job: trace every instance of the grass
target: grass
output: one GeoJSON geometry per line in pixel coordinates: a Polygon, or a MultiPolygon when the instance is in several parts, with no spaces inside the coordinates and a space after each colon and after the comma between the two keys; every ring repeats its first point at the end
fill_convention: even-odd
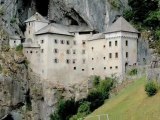
{"type": "MultiPolygon", "coordinates": [[[[107,101],[106,100],[105,104],[96,110],[90,115],[87,117],[96,116],[91,118],[86,118],[86,120],[98,120],[98,116],[97,118],[96,115],[103,114],[108,114],[109,116],[109,120],[160,120],[160,92],[156,94],[156,95],[152,97],[148,97],[145,92],[144,88],[146,83],[145,78],[141,78],[122,90],[118,95],[113,97],[107,101]]],[[[103,116],[102,115],[101,120],[106,120],[106,117],[103,116]]]]}

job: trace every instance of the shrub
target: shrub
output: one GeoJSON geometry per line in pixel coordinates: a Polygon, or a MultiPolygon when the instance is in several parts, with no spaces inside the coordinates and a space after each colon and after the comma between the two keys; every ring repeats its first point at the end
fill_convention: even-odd
{"type": "Polygon", "coordinates": [[[148,82],[145,86],[145,90],[147,94],[149,97],[152,96],[153,96],[157,93],[158,89],[158,88],[155,82],[148,82]]]}
{"type": "Polygon", "coordinates": [[[99,85],[100,81],[100,76],[94,76],[93,84],[95,87],[99,85]]]}
{"type": "Polygon", "coordinates": [[[87,97],[87,101],[91,103],[90,108],[91,111],[93,111],[103,104],[104,103],[104,99],[102,93],[97,90],[92,90],[94,91],[91,91],[87,97]]]}
{"type": "Polygon", "coordinates": [[[51,120],[69,120],[69,119],[72,115],[76,114],[78,107],[78,106],[73,99],[69,100],[60,100],[59,105],[58,103],[57,109],[54,113],[54,114],[50,116],[51,120]]]}
{"type": "Polygon", "coordinates": [[[135,68],[133,69],[132,69],[127,73],[131,76],[137,75],[137,69],[135,68]]]}
{"type": "Polygon", "coordinates": [[[22,51],[23,49],[23,45],[21,44],[16,47],[16,51],[22,51]]]}

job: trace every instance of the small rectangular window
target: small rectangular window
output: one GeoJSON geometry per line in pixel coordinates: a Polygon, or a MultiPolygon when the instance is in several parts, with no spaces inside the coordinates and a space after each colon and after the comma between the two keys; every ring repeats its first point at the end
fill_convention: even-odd
{"type": "Polygon", "coordinates": [[[58,40],[56,39],[54,41],[56,45],[58,42],[58,40]]]}
{"type": "Polygon", "coordinates": [[[104,61],[106,58],[107,57],[103,57],[104,61]]]}
{"type": "Polygon", "coordinates": [[[84,45],[87,43],[84,41],[81,43],[84,45]]]}
{"type": "Polygon", "coordinates": [[[41,40],[41,44],[45,43],[44,42],[44,40],[41,40]]]}
{"type": "Polygon", "coordinates": [[[118,58],[118,53],[115,53],[115,58],[118,58]]]}
{"type": "Polygon", "coordinates": [[[91,48],[93,52],[94,48],[94,47],[91,48]]]}
{"type": "Polygon", "coordinates": [[[44,53],[44,49],[41,49],[41,53],[44,53]]]}
{"type": "Polygon", "coordinates": [[[67,43],[68,46],[70,43],[68,39],[66,43],[67,43]]]}
{"type": "Polygon", "coordinates": [[[128,52],[126,52],[126,58],[128,58],[128,52]]]}
{"type": "Polygon", "coordinates": [[[107,47],[105,46],[104,44],[103,48],[107,47]]]}
{"type": "Polygon", "coordinates": [[[110,48],[112,45],[110,40],[109,45],[110,48]]]}
{"type": "Polygon", "coordinates": [[[67,50],[66,53],[69,54],[70,54],[70,50],[67,50]]]}
{"type": "Polygon", "coordinates": [[[54,60],[55,63],[58,63],[58,59],[56,57],[54,60]]]}
{"type": "Polygon", "coordinates": [[[109,58],[112,58],[112,53],[109,53],[109,58]]]}
{"type": "Polygon", "coordinates": [[[115,66],[116,69],[118,69],[118,66],[115,66]]]}
{"type": "Polygon", "coordinates": [[[76,59],[73,59],[73,64],[77,63],[76,62],[76,59]]]}
{"type": "Polygon", "coordinates": [[[104,70],[106,70],[106,67],[104,67],[104,70]]]}
{"type": "Polygon", "coordinates": [[[85,69],[82,69],[82,71],[85,71],[85,69]]]}
{"type": "Polygon", "coordinates": [[[94,60],[94,58],[91,59],[94,60]]]}
{"type": "Polygon", "coordinates": [[[73,54],[76,54],[76,50],[73,50],[73,54]]]}
{"type": "Polygon", "coordinates": [[[68,59],[66,59],[66,63],[69,64],[70,62],[70,60],[68,59]]]}
{"type": "Polygon", "coordinates": [[[84,65],[86,61],[85,59],[82,60],[83,62],[84,65]]]}
{"type": "Polygon", "coordinates": [[[64,44],[64,40],[61,40],[61,44],[64,44]]]}
{"type": "Polygon", "coordinates": [[[126,40],[126,46],[128,46],[128,40],[126,40]]]}
{"type": "Polygon", "coordinates": [[[117,46],[118,42],[116,40],[115,42],[115,46],[117,46]]]}
{"type": "Polygon", "coordinates": [[[58,53],[58,49],[54,49],[54,53],[58,53]]]}
{"type": "Polygon", "coordinates": [[[94,70],[94,68],[91,69],[94,70]]]}
{"type": "Polygon", "coordinates": [[[13,42],[16,43],[16,41],[13,42]]]}
{"type": "Polygon", "coordinates": [[[75,70],[76,70],[76,67],[72,68],[75,70]]]}
{"type": "Polygon", "coordinates": [[[82,54],[85,54],[85,50],[82,50],[82,54]]]}
{"type": "Polygon", "coordinates": [[[76,45],[76,41],[73,41],[73,44],[76,45]]]}
{"type": "Polygon", "coordinates": [[[109,68],[112,69],[112,67],[109,68]]]}

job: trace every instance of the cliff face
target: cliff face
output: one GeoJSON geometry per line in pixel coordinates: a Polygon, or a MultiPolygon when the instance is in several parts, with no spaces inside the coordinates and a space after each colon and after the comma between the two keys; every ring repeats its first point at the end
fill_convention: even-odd
{"type": "Polygon", "coordinates": [[[25,30],[24,23],[26,19],[37,11],[44,16],[49,16],[49,19],[53,21],[58,23],[62,23],[68,25],[72,24],[75,25],[81,25],[86,24],[100,32],[104,31],[108,25],[112,23],[116,18],[117,16],[121,15],[124,10],[128,7],[128,0],[47,0],[43,1],[33,0],[0,0],[0,13],[4,28],[11,34],[22,34],[21,30],[25,30]]]}

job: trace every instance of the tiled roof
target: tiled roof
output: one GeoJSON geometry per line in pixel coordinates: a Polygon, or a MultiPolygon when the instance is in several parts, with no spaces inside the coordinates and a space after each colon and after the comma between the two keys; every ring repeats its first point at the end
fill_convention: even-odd
{"type": "Polygon", "coordinates": [[[41,15],[40,15],[37,11],[34,15],[25,21],[26,23],[29,22],[34,21],[47,22],[48,24],[48,20],[47,20],[41,15]]]}
{"type": "Polygon", "coordinates": [[[133,26],[122,17],[119,17],[116,22],[115,22],[110,26],[108,27],[105,33],[109,33],[123,31],[128,32],[139,33],[133,26]]]}
{"type": "Polygon", "coordinates": [[[91,40],[96,40],[101,39],[105,39],[105,35],[102,33],[97,33],[99,34],[94,34],[88,39],[91,40]]]}
{"type": "Polygon", "coordinates": [[[57,34],[66,35],[73,36],[73,34],[68,32],[68,27],[63,25],[52,23],[50,24],[45,27],[41,29],[37,32],[35,34],[37,35],[50,33],[51,34],[57,34]]]}

